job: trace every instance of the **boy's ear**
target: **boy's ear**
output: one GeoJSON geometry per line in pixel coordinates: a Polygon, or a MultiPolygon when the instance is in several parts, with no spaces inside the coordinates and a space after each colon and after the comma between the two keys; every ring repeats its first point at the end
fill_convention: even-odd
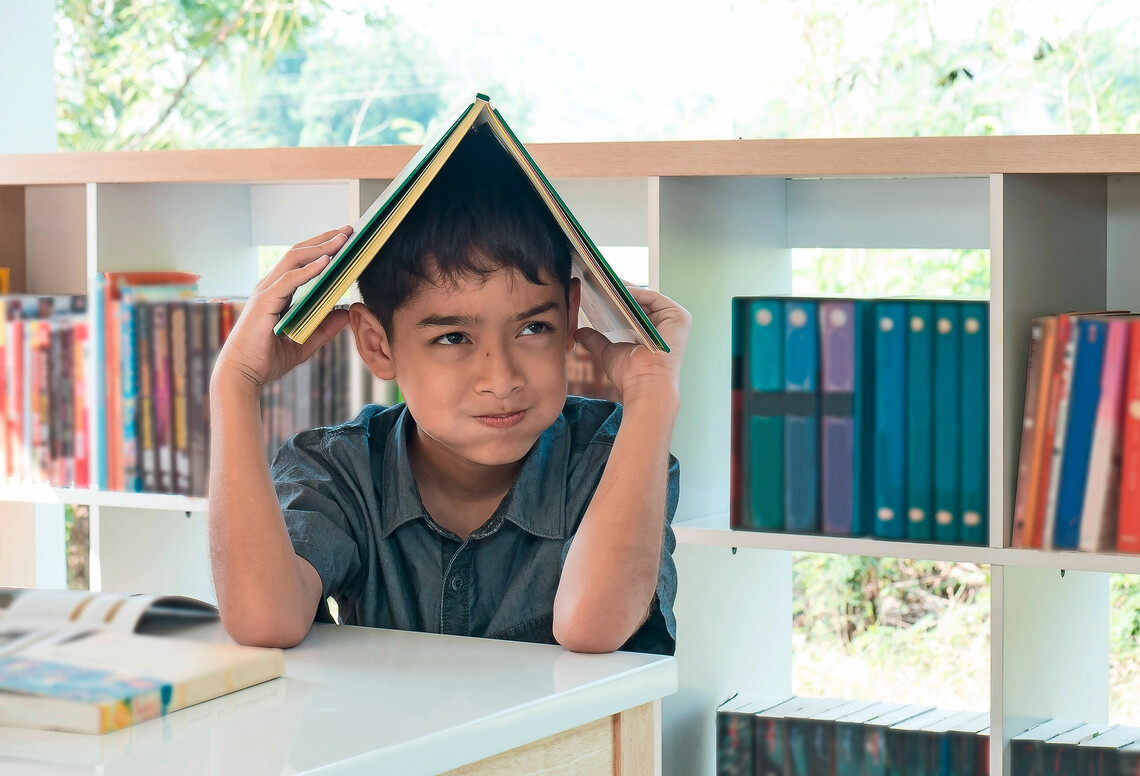
{"type": "Polygon", "coordinates": [[[574,338],[575,333],[578,327],[581,293],[581,286],[580,279],[576,277],[572,277],[570,281],[569,292],[568,318],[566,352],[569,354],[575,346],[576,342],[574,338]]]}
{"type": "Polygon", "coordinates": [[[386,330],[373,313],[363,304],[358,302],[352,304],[349,309],[349,324],[353,331],[358,352],[372,373],[380,379],[391,380],[395,378],[395,372],[390,339],[386,330]]]}

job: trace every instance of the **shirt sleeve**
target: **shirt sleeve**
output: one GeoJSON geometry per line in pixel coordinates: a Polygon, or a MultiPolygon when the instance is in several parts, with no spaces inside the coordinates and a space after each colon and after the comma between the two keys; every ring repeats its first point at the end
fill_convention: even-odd
{"type": "Polygon", "coordinates": [[[322,580],[322,598],[350,596],[362,568],[361,557],[345,505],[345,495],[353,491],[328,452],[327,441],[321,436],[321,429],[295,435],[281,447],[270,469],[282,513],[295,553],[313,565],[322,580]]]}

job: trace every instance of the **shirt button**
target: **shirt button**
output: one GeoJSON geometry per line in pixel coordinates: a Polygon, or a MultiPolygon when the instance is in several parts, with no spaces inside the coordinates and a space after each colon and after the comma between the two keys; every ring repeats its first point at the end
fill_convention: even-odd
{"type": "Polygon", "coordinates": [[[462,578],[454,577],[451,582],[451,586],[454,591],[458,591],[462,588],[464,583],[462,578]]]}

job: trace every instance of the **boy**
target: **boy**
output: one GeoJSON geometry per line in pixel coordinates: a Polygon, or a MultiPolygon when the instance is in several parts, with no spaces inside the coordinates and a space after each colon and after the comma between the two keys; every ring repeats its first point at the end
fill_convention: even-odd
{"type": "Polygon", "coordinates": [[[502,159],[493,139],[471,132],[359,280],[363,304],[332,312],[303,347],[273,335],[272,328],[298,288],[319,273],[352,232],[349,226],[298,245],[258,284],[219,357],[211,381],[212,444],[208,520],[211,560],[222,620],[231,637],[242,643],[285,647],[301,642],[327,596],[336,598],[342,621],[351,624],[562,644],[574,651],[603,652],[619,649],[672,653],[675,646],[673,537],[669,525],[678,500],[678,464],[667,451],[679,403],[679,368],[691,321],[684,309],[657,293],[631,290],[673,351],[667,354],[609,340],[594,330],[577,328],[579,285],[571,276],[568,243],[518,168],[502,159]],[[369,405],[354,421],[334,428],[303,431],[283,446],[269,472],[262,450],[258,402],[261,388],[307,358],[348,323],[360,354],[376,377],[397,379],[407,402],[388,409],[369,405]],[[593,353],[623,396],[623,405],[566,396],[566,359],[576,341],[593,353]]]}

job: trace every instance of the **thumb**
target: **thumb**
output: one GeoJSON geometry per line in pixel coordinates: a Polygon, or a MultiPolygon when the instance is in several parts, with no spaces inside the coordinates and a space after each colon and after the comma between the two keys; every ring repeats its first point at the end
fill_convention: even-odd
{"type": "Polygon", "coordinates": [[[605,336],[593,328],[585,327],[579,327],[575,333],[574,337],[590,354],[596,357],[600,357],[605,349],[612,344],[605,336]]]}

